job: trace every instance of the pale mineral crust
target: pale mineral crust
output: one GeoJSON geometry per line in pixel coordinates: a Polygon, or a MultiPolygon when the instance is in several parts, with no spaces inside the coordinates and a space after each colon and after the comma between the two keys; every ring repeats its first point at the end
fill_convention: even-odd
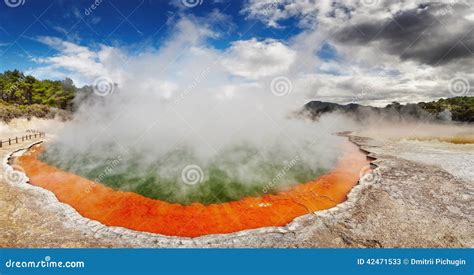
{"type": "MultiPolygon", "coordinates": [[[[372,158],[375,169],[372,174],[364,176],[350,193],[347,201],[331,209],[308,214],[296,219],[285,227],[273,227],[247,230],[230,234],[212,235],[195,238],[182,238],[139,232],[117,227],[109,227],[82,217],[71,207],[59,202],[51,192],[28,184],[26,176],[22,182],[0,181],[0,247],[474,247],[474,183],[470,173],[474,159],[474,147],[467,145],[461,150],[448,144],[440,145],[433,151],[428,143],[418,146],[405,142],[369,137],[362,133],[350,135],[350,140],[355,143],[372,158]],[[444,160],[432,156],[441,148],[444,160]],[[455,154],[450,160],[446,152],[455,154]],[[453,163],[460,160],[464,163],[453,163]]],[[[4,175],[9,168],[8,161],[13,151],[28,148],[27,143],[0,148],[1,171],[4,175]]]]}

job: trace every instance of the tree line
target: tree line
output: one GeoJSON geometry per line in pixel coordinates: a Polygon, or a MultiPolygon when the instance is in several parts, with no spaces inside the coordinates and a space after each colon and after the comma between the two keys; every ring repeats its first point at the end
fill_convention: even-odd
{"type": "Polygon", "coordinates": [[[43,80],[39,80],[30,75],[25,75],[24,73],[17,70],[1,72],[0,75],[0,99],[4,105],[32,105],[37,104],[70,111],[73,109],[73,102],[77,89],[74,85],[71,79],[66,78],[64,81],[43,80]]]}

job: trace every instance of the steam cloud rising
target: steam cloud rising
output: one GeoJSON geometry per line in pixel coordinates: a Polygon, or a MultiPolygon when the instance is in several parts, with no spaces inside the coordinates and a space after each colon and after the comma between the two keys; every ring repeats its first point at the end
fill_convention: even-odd
{"type": "MultiPolygon", "coordinates": [[[[190,20],[182,19],[177,25],[174,35],[159,49],[147,49],[138,55],[126,56],[117,51],[107,52],[100,81],[109,79],[114,82],[101,87],[96,83],[96,96],[82,98],[75,119],[66,125],[55,141],[48,145],[44,158],[53,164],[108,184],[123,190],[134,190],[149,196],[187,204],[195,200],[214,202],[234,199],[240,196],[265,192],[262,187],[273,181],[280,171],[292,163],[292,168],[282,177],[278,177],[277,189],[315,177],[323,171],[331,168],[340,154],[342,139],[333,135],[336,131],[346,130],[352,123],[342,116],[336,115],[324,116],[317,122],[295,117],[294,112],[300,110],[304,103],[304,91],[300,91],[290,82],[294,73],[289,72],[283,76],[276,73],[259,72],[258,79],[249,81],[228,72],[235,60],[222,60],[223,52],[206,46],[206,38],[213,35],[195,26],[190,20]],[[196,165],[203,170],[199,184],[182,184],[183,169],[190,165],[196,165]],[[213,193],[214,198],[204,197],[203,193],[213,193]],[[242,194],[234,193],[243,188],[242,194]]],[[[278,51],[278,43],[272,49],[278,51]]]]}

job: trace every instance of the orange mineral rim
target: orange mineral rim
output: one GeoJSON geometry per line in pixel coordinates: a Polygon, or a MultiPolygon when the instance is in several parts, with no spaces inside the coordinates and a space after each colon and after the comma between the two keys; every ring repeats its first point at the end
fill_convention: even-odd
{"type": "Polygon", "coordinates": [[[174,204],[159,200],[148,198],[132,192],[119,191],[71,173],[59,169],[39,160],[38,156],[44,149],[39,146],[33,148],[20,157],[16,159],[16,163],[22,167],[29,178],[31,184],[48,190],[55,194],[58,200],[69,205],[78,211],[82,216],[110,226],[117,226],[139,231],[162,234],[170,236],[195,237],[211,234],[229,233],[249,229],[272,226],[282,226],[287,224],[297,217],[316,211],[330,208],[346,200],[348,192],[358,183],[361,170],[369,164],[365,154],[360,151],[354,144],[348,142],[343,153],[334,169],[310,182],[299,184],[286,191],[271,195],[265,195],[258,197],[246,197],[236,201],[207,205],[196,203],[189,205],[174,204]]]}

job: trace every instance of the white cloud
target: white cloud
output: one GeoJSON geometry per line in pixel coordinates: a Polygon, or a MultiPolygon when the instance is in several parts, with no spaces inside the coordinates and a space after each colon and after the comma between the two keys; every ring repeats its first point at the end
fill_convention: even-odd
{"type": "MultiPolygon", "coordinates": [[[[298,1],[284,0],[249,0],[243,10],[243,11],[249,18],[261,20],[270,26],[277,28],[281,27],[280,21],[293,17],[298,17],[300,20],[300,26],[308,27],[314,25],[318,6],[316,5],[314,0],[302,0],[298,1]]],[[[328,1],[320,1],[324,3],[328,1]]]]}
{"type": "MultiPolygon", "coordinates": [[[[299,98],[292,101],[315,99],[344,103],[355,101],[371,105],[380,105],[395,101],[405,102],[422,101],[452,96],[448,91],[449,80],[455,76],[461,76],[474,82],[472,70],[472,58],[460,59],[441,66],[433,66],[410,59],[402,59],[386,49],[385,41],[369,41],[361,45],[342,42],[335,37],[342,29],[370,23],[374,20],[386,20],[395,14],[418,7],[420,1],[393,3],[380,1],[378,6],[365,7],[358,1],[293,1],[285,0],[276,5],[273,11],[264,10],[272,1],[249,1],[244,10],[250,18],[260,14],[266,16],[259,19],[271,26],[279,27],[279,21],[293,17],[301,20],[301,26],[308,26],[305,30],[284,42],[270,39],[259,40],[255,39],[234,41],[226,50],[215,49],[208,42],[208,38],[218,38],[224,31],[213,19],[184,16],[170,23],[173,27],[171,36],[157,49],[149,47],[134,56],[123,49],[100,45],[95,49],[50,37],[40,37],[40,41],[59,51],[56,55],[36,60],[44,65],[36,70],[43,75],[49,73],[56,76],[68,74],[81,83],[92,83],[94,77],[106,75],[121,85],[133,89],[133,84],[158,95],[162,98],[171,99],[190,89],[211,94],[221,99],[236,99],[241,94],[267,90],[272,77],[283,75],[292,81],[293,89],[292,95],[299,98]],[[324,43],[331,44],[337,52],[337,59],[321,60],[316,54],[324,43]]],[[[216,11],[220,18],[230,19],[216,11]]],[[[457,20],[448,13],[449,20],[457,20]]]]}
{"type": "Polygon", "coordinates": [[[295,60],[296,54],[294,51],[282,43],[274,40],[257,41],[255,38],[250,40],[232,42],[231,47],[226,51],[223,62],[224,66],[234,75],[244,77],[250,79],[257,79],[259,78],[273,75],[286,73],[295,60]]]}
{"type": "Polygon", "coordinates": [[[292,39],[289,46],[299,54],[295,63],[300,64],[296,73],[301,80],[301,89],[306,90],[309,98],[345,103],[350,102],[355,97],[361,103],[379,105],[393,101],[408,102],[431,100],[453,96],[448,90],[449,80],[456,76],[460,76],[474,82],[474,74],[470,68],[474,67],[473,51],[474,39],[472,35],[472,7],[467,6],[466,1],[443,0],[439,1],[420,0],[406,1],[366,1],[358,0],[340,1],[296,1],[292,0],[272,1],[249,0],[242,11],[250,18],[259,20],[271,27],[281,27],[282,22],[290,18],[298,20],[307,29],[292,39]],[[313,55],[323,43],[330,43],[337,51],[337,60],[326,61],[318,59],[313,55]]]}
{"type": "Polygon", "coordinates": [[[126,57],[123,52],[119,49],[103,45],[99,45],[97,50],[96,50],[54,37],[43,36],[36,39],[40,42],[49,46],[58,52],[51,56],[33,59],[41,66],[29,70],[30,73],[42,78],[57,78],[60,76],[70,77],[78,85],[82,85],[91,84],[95,78],[102,77],[107,77],[119,80],[123,78],[123,73],[119,70],[111,70],[114,66],[121,67],[126,57]]]}

